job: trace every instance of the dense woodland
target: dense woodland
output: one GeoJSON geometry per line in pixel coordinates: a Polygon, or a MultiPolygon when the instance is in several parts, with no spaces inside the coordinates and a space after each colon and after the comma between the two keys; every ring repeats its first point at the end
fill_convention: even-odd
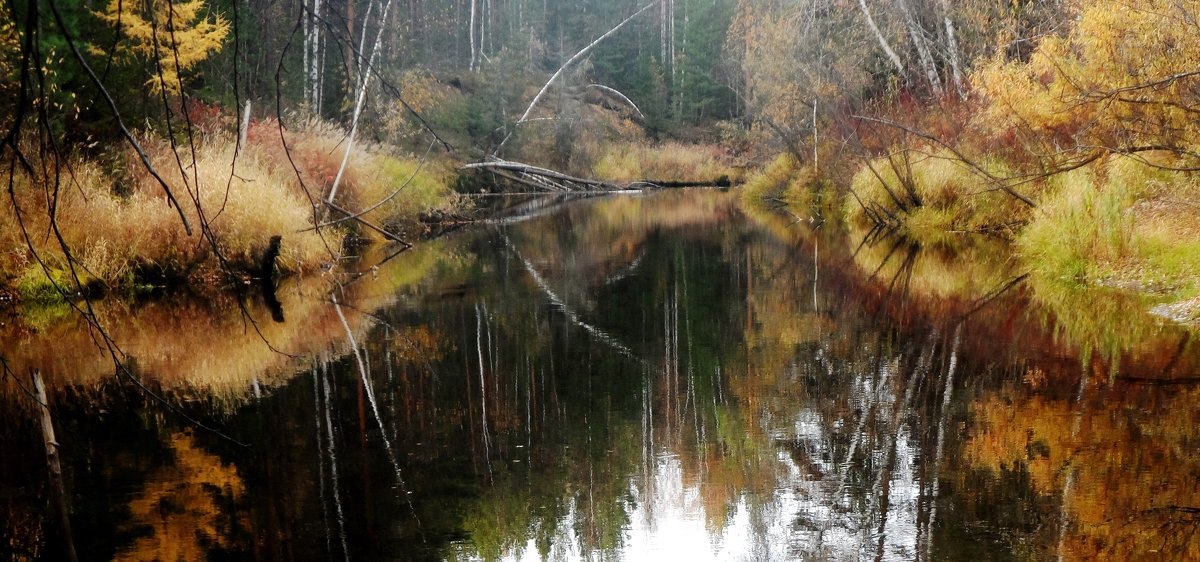
{"type": "Polygon", "coordinates": [[[2,22],[5,153],[11,177],[2,269],[7,285],[68,273],[77,289],[91,278],[204,277],[194,264],[250,265],[271,235],[290,231],[280,268],[303,271],[333,258],[345,236],[355,233],[394,239],[413,233],[419,216],[455,214],[457,190],[495,189],[520,171],[465,172],[461,165],[500,158],[577,176],[622,181],[746,177],[748,200],[764,197],[860,226],[896,229],[925,243],[948,243],[955,233],[985,233],[1008,238],[1044,277],[1134,286],[1161,285],[1188,299],[1200,290],[1188,268],[1196,259],[1195,181],[1200,90],[1197,2],[1178,0],[969,1],[925,0],[684,0],[636,1],[416,0],[107,0],[5,3],[2,22]],[[101,232],[130,231],[130,220],[165,233],[142,248],[101,232]],[[268,221],[236,209],[266,201],[280,211],[268,221]],[[40,228],[62,234],[39,250],[25,234],[40,228]],[[356,216],[357,227],[325,229],[330,213],[356,216]],[[84,262],[85,280],[68,266],[74,258],[84,262]],[[72,255],[71,244],[98,255],[72,255]]]}

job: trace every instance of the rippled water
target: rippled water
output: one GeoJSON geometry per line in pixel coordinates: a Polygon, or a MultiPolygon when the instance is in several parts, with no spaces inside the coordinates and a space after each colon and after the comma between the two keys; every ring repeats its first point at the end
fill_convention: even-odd
{"type": "Polygon", "coordinates": [[[215,432],[197,426],[136,388],[78,321],[65,312],[5,322],[3,350],[12,372],[0,396],[0,513],[5,521],[0,549],[21,557],[60,559],[65,540],[49,497],[41,437],[31,402],[17,385],[35,367],[46,377],[63,456],[75,548],[82,559],[629,560],[1200,559],[1200,354],[1191,332],[1155,320],[1127,298],[1033,283],[997,246],[981,241],[956,250],[919,248],[881,233],[849,232],[787,213],[741,211],[734,193],[677,191],[533,205],[503,223],[461,231],[389,260],[367,255],[362,263],[381,263],[332,291],[330,278],[296,279],[280,290],[283,323],[251,300],[249,322],[233,302],[102,303],[99,312],[138,378],[215,432]]]}

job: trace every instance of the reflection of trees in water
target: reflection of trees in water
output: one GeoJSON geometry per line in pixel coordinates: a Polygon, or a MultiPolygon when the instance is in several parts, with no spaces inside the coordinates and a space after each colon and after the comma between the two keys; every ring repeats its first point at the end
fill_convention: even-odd
{"type": "Polygon", "coordinates": [[[954,508],[966,524],[945,528],[926,547],[965,549],[983,539],[1005,544],[1016,553],[1057,554],[1060,559],[1133,559],[1149,556],[1196,558],[1200,542],[1195,537],[1195,452],[1181,444],[1193,441],[1196,411],[1187,391],[1198,358],[1187,332],[1150,318],[1139,304],[1113,294],[1037,284],[1034,288],[1003,295],[978,280],[1004,280],[1004,269],[980,270],[989,263],[974,251],[922,253],[916,260],[898,260],[892,246],[869,239],[855,255],[858,269],[871,273],[892,292],[897,274],[905,277],[907,314],[933,315],[920,323],[936,326],[955,315],[954,303],[967,297],[988,305],[958,308],[980,314],[964,325],[969,409],[973,424],[964,439],[953,436],[954,417],[946,419],[955,385],[948,381],[944,388],[933,460],[930,496],[934,498],[926,528],[937,528],[938,509],[954,508]],[[962,462],[953,451],[961,446],[970,462],[962,462]],[[958,272],[937,262],[962,264],[958,272]]]}
{"type": "Polygon", "coordinates": [[[964,446],[968,465],[994,471],[1028,472],[1034,492],[1057,503],[1061,511],[1056,540],[1060,560],[1129,560],[1152,555],[1172,559],[1193,559],[1200,555],[1200,538],[1196,534],[1196,508],[1200,503],[1200,469],[1194,445],[1198,438],[1196,405],[1200,395],[1194,386],[1167,388],[1143,384],[1108,384],[1100,374],[1090,370],[1081,377],[1077,396],[1041,396],[1038,377],[1030,377],[989,393],[971,406],[980,428],[964,446]]]}
{"type": "Polygon", "coordinates": [[[119,551],[115,560],[198,560],[206,558],[208,553],[230,548],[236,540],[244,540],[247,531],[240,505],[244,498],[245,488],[236,468],[198,447],[193,437],[185,432],[168,437],[173,462],[154,472],[129,504],[130,520],[126,526],[129,533],[139,537],[130,546],[119,551]]]}
{"type": "MultiPolygon", "coordinates": [[[[337,297],[342,304],[288,304],[289,334],[315,351],[311,376],[282,376],[257,399],[249,399],[255,355],[238,369],[211,377],[241,388],[238,408],[216,408],[255,450],[245,453],[202,433],[191,437],[194,450],[237,466],[246,508],[215,500],[204,515],[257,532],[258,545],[238,533],[225,533],[228,549],[274,557],[368,558],[398,551],[417,559],[499,558],[529,551],[553,559],[604,557],[631,552],[714,558],[929,559],[1008,550],[1042,557],[1056,550],[1061,529],[1065,554],[1083,557],[1107,547],[1134,556],[1146,550],[1146,536],[1183,557],[1195,549],[1185,530],[1194,517],[1191,387],[1157,388],[1144,376],[1169,360],[1138,356],[1116,373],[1097,359],[1086,392],[1078,392],[1079,356],[1029,317],[1024,293],[996,290],[1013,279],[1007,269],[966,268],[968,279],[940,280],[954,270],[943,257],[885,239],[857,250],[829,227],[751,225],[715,197],[672,193],[665,208],[647,198],[604,200],[495,231],[446,239],[433,255],[415,254],[353,284],[337,297]]],[[[120,425],[161,458],[141,463],[127,488],[141,490],[167,469],[175,424],[158,418],[120,425]]],[[[1184,347],[1174,369],[1182,374],[1193,360],[1184,347]]],[[[188,354],[212,353],[203,341],[188,354]]],[[[111,442],[99,450],[129,453],[111,442]]]]}

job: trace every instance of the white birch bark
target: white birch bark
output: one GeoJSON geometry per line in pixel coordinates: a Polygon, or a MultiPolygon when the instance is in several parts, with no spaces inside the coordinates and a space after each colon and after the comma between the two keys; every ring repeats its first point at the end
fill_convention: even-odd
{"type": "Polygon", "coordinates": [[[367,72],[369,64],[364,65],[363,57],[367,56],[365,48],[371,12],[379,0],[368,4],[367,10],[364,16],[362,24],[362,30],[359,43],[358,54],[356,60],[359,66],[356,82],[356,88],[361,89],[367,72]]]}
{"type": "MultiPolygon", "coordinates": [[[[302,49],[303,59],[302,66],[307,80],[303,89],[303,100],[305,104],[310,105],[312,101],[310,96],[311,90],[311,82],[312,78],[309,72],[311,66],[310,55],[312,51],[312,33],[315,26],[311,11],[303,21],[303,37],[304,37],[302,49]]],[[[302,5],[304,10],[309,10],[309,4],[308,0],[304,0],[302,5]]]]}
{"type": "Polygon", "coordinates": [[[669,16],[668,20],[669,28],[668,36],[669,38],[670,54],[671,84],[673,90],[676,85],[676,67],[675,63],[676,59],[675,17],[675,5],[674,0],[667,0],[669,11],[669,16]]]}
{"type": "Polygon", "coordinates": [[[308,86],[305,97],[313,111],[319,115],[322,89],[323,55],[320,45],[321,38],[319,17],[322,5],[321,0],[312,0],[312,5],[310,15],[308,19],[308,32],[306,36],[306,68],[308,76],[308,86]]]}
{"type": "Polygon", "coordinates": [[[660,61],[664,73],[668,72],[669,68],[668,66],[669,62],[668,58],[669,54],[668,17],[668,2],[664,1],[660,5],[660,61]]]}
{"type": "MultiPolygon", "coordinates": [[[[370,55],[361,68],[360,74],[361,78],[351,124],[351,129],[346,141],[346,147],[341,164],[326,201],[327,205],[333,203],[353,149],[358,126],[375,59],[381,47],[382,37],[386,27],[386,23],[392,0],[387,0],[381,13],[379,26],[370,55]]],[[[365,35],[367,19],[363,25],[365,35]]]]}
{"type": "Polygon", "coordinates": [[[479,66],[478,59],[477,36],[477,24],[478,0],[471,0],[470,7],[470,22],[469,26],[471,58],[470,56],[469,70],[473,72],[477,71],[479,66]]]}
{"type": "Polygon", "coordinates": [[[926,39],[924,30],[916,18],[905,0],[897,0],[910,37],[917,52],[919,62],[929,85],[934,94],[940,97],[944,93],[940,77],[926,39]]]}
{"type": "Polygon", "coordinates": [[[899,57],[890,46],[886,38],[876,24],[868,8],[865,0],[859,0],[858,3],[869,28],[875,36],[884,52],[902,77],[906,78],[907,74],[904,65],[899,57]]]}
{"type": "Polygon", "coordinates": [[[960,98],[966,98],[966,91],[963,84],[963,78],[960,64],[958,48],[954,25],[950,16],[951,12],[949,0],[940,0],[940,5],[942,12],[944,29],[946,34],[946,43],[947,57],[951,67],[952,79],[956,90],[960,98]]]}

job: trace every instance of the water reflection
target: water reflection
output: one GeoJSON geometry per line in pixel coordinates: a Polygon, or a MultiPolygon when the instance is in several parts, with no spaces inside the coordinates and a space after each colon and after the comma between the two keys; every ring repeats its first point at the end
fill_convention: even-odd
{"type": "MultiPolygon", "coordinates": [[[[99,522],[77,533],[76,542],[97,558],[564,560],[592,559],[859,560],[1198,557],[1197,352],[1187,331],[1144,321],[1111,353],[1098,353],[1077,320],[1033,297],[1020,272],[989,244],[930,251],[878,233],[849,233],[758,210],[744,216],[732,194],[684,190],[560,205],[444,238],[368,271],[340,289],[324,278],[308,280],[280,293],[287,322],[262,324],[265,338],[296,357],[269,352],[236,313],[205,305],[149,305],[131,317],[109,316],[143,376],[195,415],[251,445],[249,450],[193,427],[120,382],[75,326],[24,329],[20,347],[4,349],[18,368],[37,366],[51,373],[54,413],[63,435],[75,521],[99,522]]],[[[0,453],[13,461],[0,470],[7,524],[3,543],[33,557],[55,558],[56,528],[45,506],[39,441],[21,394],[6,380],[0,453]]]]}

